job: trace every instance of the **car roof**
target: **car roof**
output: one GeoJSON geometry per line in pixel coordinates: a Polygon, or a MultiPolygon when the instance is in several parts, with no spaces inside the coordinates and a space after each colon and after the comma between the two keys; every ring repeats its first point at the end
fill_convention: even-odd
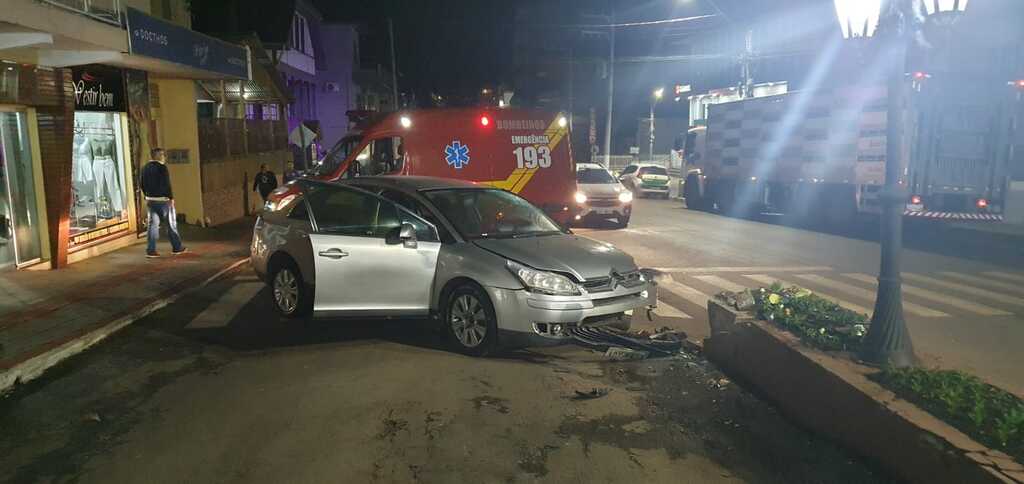
{"type": "Polygon", "coordinates": [[[350,180],[342,180],[341,183],[348,183],[368,182],[378,186],[387,186],[402,190],[413,191],[459,188],[472,188],[485,189],[491,187],[473,182],[462,180],[438,177],[418,176],[372,176],[370,177],[361,177],[350,180]]]}

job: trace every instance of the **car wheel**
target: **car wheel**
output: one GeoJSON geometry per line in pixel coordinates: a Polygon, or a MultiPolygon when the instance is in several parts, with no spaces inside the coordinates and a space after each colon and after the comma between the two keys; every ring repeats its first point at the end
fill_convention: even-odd
{"type": "Polygon", "coordinates": [[[275,309],[283,316],[290,318],[297,318],[307,315],[312,307],[312,296],[311,292],[304,282],[298,269],[295,264],[289,261],[280,265],[271,276],[271,294],[275,309]]]}
{"type": "Polygon", "coordinates": [[[625,228],[627,227],[629,223],[630,217],[626,216],[620,216],[616,218],[617,222],[615,226],[615,227],[620,229],[625,228]]]}
{"type": "Polygon", "coordinates": [[[483,290],[474,284],[463,284],[451,292],[446,303],[445,319],[448,336],[452,343],[460,352],[473,356],[484,356],[492,352],[497,347],[497,319],[492,305],[489,298],[483,290]]]}

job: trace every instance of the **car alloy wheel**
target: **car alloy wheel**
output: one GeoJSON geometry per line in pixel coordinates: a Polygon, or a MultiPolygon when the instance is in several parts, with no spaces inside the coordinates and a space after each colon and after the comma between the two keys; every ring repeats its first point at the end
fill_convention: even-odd
{"type": "Polygon", "coordinates": [[[275,303],[280,311],[286,315],[294,313],[298,306],[299,294],[299,282],[290,268],[282,268],[277,273],[273,282],[273,291],[275,303]]]}
{"type": "Polygon", "coordinates": [[[471,294],[462,294],[453,300],[449,313],[449,323],[454,334],[461,344],[467,348],[475,348],[483,342],[487,335],[487,314],[479,300],[471,294]]]}

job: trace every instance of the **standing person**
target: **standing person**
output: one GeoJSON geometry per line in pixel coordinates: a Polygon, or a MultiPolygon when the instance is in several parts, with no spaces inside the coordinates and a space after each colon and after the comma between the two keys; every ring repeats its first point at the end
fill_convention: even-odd
{"type": "Polygon", "coordinates": [[[294,162],[287,162],[286,166],[286,170],[284,174],[284,183],[287,183],[293,180],[300,178],[301,174],[294,168],[294,162]]]}
{"type": "Polygon", "coordinates": [[[145,196],[148,210],[149,225],[147,235],[147,242],[146,257],[151,258],[161,257],[156,249],[161,221],[166,223],[169,237],[172,247],[172,254],[177,255],[187,252],[187,248],[183,246],[177,227],[173,194],[168,170],[165,164],[165,151],[161,148],[152,148],[151,153],[151,159],[143,168],[140,178],[140,186],[145,196]]]}
{"type": "Polygon", "coordinates": [[[258,191],[265,204],[269,195],[278,185],[276,176],[273,172],[269,170],[266,164],[260,164],[260,172],[254,177],[253,191],[258,191]]]}

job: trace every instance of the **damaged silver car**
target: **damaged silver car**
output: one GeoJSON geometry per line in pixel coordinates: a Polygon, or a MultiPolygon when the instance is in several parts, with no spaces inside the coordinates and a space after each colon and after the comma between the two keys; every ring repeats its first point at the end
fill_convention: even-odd
{"type": "Polygon", "coordinates": [[[469,182],[425,177],[372,177],[337,183],[299,180],[290,189],[290,195],[271,205],[255,223],[251,260],[257,273],[271,286],[274,308],[287,317],[432,317],[441,321],[450,340],[465,354],[484,355],[500,346],[531,346],[562,343],[571,339],[570,331],[578,326],[629,325],[631,312],[653,307],[657,301],[656,284],[637,267],[632,257],[609,244],[578,236],[558,225],[541,210],[513,193],[469,182]]]}

